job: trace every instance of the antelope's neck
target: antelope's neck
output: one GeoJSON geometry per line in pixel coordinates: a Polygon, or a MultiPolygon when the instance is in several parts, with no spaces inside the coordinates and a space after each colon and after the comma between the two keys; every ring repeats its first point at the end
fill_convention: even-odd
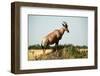
{"type": "Polygon", "coordinates": [[[60,33],[63,35],[65,31],[65,28],[62,27],[60,30],[60,33]]]}

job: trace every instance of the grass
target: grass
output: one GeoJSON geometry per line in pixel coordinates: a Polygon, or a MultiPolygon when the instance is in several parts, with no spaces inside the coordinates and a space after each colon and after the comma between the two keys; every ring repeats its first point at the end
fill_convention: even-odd
{"type": "MultiPolygon", "coordinates": [[[[58,45],[59,50],[61,48],[65,48],[63,47],[67,48],[72,47],[81,48],[79,49],[84,48],[85,49],[89,47],[85,46],[86,45],[81,46],[75,45],[77,46],[75,46],[71,44],[66,45],[66,44],[62,45],[58,45]]],[[[33,45],[32,45],[27,48],[29,49],[42,49],[41,45],[37,44],[33,45]]],[[[54,49],[56,47],[54,46],[47,46],[47,49],[54,49]]]]}
{"type": "MultiPolygon", "coordinates": [[[[67,45],[59,45],[56,53],[55,48],[54,46],[48,46],[47,49],[49,49],[54,50],[52,52],[45,55],[41,54],[43,55],[29,57],[28,56],[28,60],[46,60],[59,59],[72,59],[83,58],[87,58],[88,57],[88,50],[87,49],[89,48],[86,46],[75,46],[71,44],[67,45]],[[79,51],[81,50],[79,49],[83,49],[83,51],[79,51]],[[87,51],[84,51],[86,48],[87,51]],[[33,57],[33,58],[32,59],[32,57],[33,57]]],[[[33,45],[28,47],[29,50],[34,49],[36,50],[40,50],[38,49],[43,50],[41,46],[37,44],[38,45],[33,45]]],[[[30,52],[31,51],[29,51],[29,52],[30,52]]]]}

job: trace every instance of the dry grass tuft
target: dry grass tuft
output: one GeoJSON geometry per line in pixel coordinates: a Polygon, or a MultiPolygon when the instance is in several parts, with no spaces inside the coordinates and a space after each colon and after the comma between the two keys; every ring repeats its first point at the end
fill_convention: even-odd
{"type": "Polygon", "coordinates": [[[48,47],[48,49],[46,49],[46,53],[44,56],[43,51],[39,45],[37,46],[31,46],[28,51],[28,60],[47,60],[62,59],[71,59],[84,58],[88,58],[88,50],[87,46],[80,46],[66,45],[59,45],[58,50],[57,48],[57,53],[54,48],[55,47],[48,47]]]}

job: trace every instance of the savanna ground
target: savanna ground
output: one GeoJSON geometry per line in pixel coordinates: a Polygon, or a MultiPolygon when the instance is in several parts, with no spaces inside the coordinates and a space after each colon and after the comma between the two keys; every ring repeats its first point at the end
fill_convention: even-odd
{"type": "Polygon", "coordinates": [[[28,58],[29,62],[31,60],[47,60],[62,59],[71,59],[84,58],[88,58],[88,47],[86,46],[75,46],[71,44],[67,45],[59,45],[57,51],[57,53],[55,47],[53,46],[48,46],[46,50],[45,55],[43,54],[43,50],[41,46],[39,45],[33,45],[28,47],[28,58]]]}

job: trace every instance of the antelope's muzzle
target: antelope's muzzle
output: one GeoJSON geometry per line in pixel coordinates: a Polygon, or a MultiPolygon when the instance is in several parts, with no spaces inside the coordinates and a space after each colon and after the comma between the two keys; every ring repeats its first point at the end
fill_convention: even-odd
{"type": "Polygon", "coordinates": [[[69,34],[69,30],[67,29],[66,30],[69,34]]]}

